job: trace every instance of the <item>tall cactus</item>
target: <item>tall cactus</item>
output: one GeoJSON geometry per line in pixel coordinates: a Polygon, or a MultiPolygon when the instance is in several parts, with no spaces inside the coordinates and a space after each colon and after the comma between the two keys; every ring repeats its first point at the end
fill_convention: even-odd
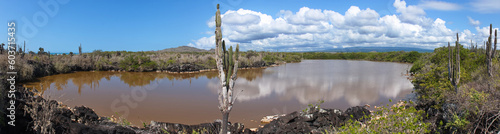
{"type": "Polygon", "coordinates": [[[495,54],[497,46],[497,30],[495,30],[495,38],[493,43],[492,40],[492,24],[490,24],[490,36],[488,37],[488,41],[486,43],[486,54],[487,70],[488,76],[490,77],[494,76],[492,74],[492,60],[495,56],[495,54]],[[493,50],[492,48],[492,44],[494,44],[493,50]]]}
{"type": "Polygon", "coordinates": [[[82,55],[82,49],[81,44],[80,42],[79,51],[79,55],[82,55]]]}
{"type": "Polygon", "coordinates": [[[238,61],[239,53],[239,45],[237,44],[235,52],[233,54],[233,49],[231,45],[228,50],[226,50],[225,41],[222,40],[221,23],[221,19],[219,7],[219,4],[217,4],[216,18],[215,19],[216,25],[215,38],[216,48],[215,50],[217,67],[219,74],[220,83],[222,87],[221,91],[219,93],[219,109],[223,116],[220,133],[223,134],[227,133],[228,118],[236,97],[233,97],[234,85],[237,78],[238,61]]]}
{"type": "Polygon", "coordinates": [[[448,44],[448,49],[449,51],[448,56],[449,60],[448,65],[449,79],[451,83],[454,87],[456,92],[458,92],[458,85],[460,81],[460,50],[459,37],[457,32],[457,41],[454,43],[456,44],[455,47],[456,48],[455,53],[456,51],[455,61],[453,61],[453,52],[451,48],[449,41],[448,44]]]}
{"type": "Polygon", "coordinates": [[[471,52],[475,52],[475,48],[472,40],[471,38],[471,43],[470,48],[471,52]]]}
{"type": "Polygon", "coordinates": [[[26,49],[26,44],[24,40],[24,46],[23,51],[21,57],[22,59],[24,57],[26,49]]]}
{"type": "Polygon", "coordinates": [[[460,47],[461,47],[459,43],[459,37],[457,32],[456,50],[456,69],[455,67],[456,71],[454,72],[456,72],[455,76],[456,75],[454,86],[455,84],[455,91],[458,92],[458,88],[457,84],[458,85],[460,81],[460,47]]]}

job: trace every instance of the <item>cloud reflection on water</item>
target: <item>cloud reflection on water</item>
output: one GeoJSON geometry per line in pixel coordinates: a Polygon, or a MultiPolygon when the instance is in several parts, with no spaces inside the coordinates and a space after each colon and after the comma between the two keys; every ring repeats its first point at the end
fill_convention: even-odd
{"type": "MultiPolygon", "coordinates": [[[[250,81],[246,79],[237,79],[235,88],[238,96],[238,101],[250,101],[262,98],[275,96],[286,101],[293,99],[297,100],[302,104],[310,104],[322,99],[329,103],[344,98],[351,106],[374,103],[381,98],[396,98],[402,91],[411,91],[414,85],[402,75],[411,65],[407,64],[363,61],[331,60],[322,61],[320,60],[306,60],[301,63],[293,64],[288,64],[278,67],[267,68],[262,73],[263,75],[250,81]],[[239,90],[244,90],[239,94],[239,90]]],[[[213,79],[206,86],[215,94],[218,90],[218,79],[213,79]]]]}

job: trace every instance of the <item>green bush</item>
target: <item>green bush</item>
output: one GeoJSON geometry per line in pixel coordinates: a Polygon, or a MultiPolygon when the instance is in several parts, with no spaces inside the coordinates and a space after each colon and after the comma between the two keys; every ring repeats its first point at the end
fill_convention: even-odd
{"type": "Polygon", "coordinates": [[[70,67],[67,65],[61,62],[56,62],[54,66],[55,67],[55,71],[58,73],[67,73],[71,71],[70,67]]]}
{"type": "Polygon", "coordinates": [[[326,130],[325,133],[339,133],[343,134],[360,133],[378,133],[382,134],[391,133],[413,133],[417,134],[424,133],[429,133],[430,131],[428,129],[431,123],[425,123],[423,120],[424,111],[418,110],[412,106],[405,106],[408,102],[400,102],[401,106],[394,106],[389,108],[383,107],[377,109],[372,115],[371,120],[363,122],[355,121],[350,120],[343,126],[339,128],[333,128],[330,130],[326,130]]]}
{"type": "Polygon", "coordinates": [[[268,64],[272,64],[276,63],[276,57],[270,54],[266,54],[263,58],[264,61],[268,64]]]}
{"type": "Polygon", "coordinates": [[[353,60],[363,60],[378,61],[399,62],[415,63],[423,54],[415,51],[408,52],[400,51],[394,51],[392,52],[349,52],[345,53],[341,52],[337,53],[329,52],[309,52],[303,53],[303,54],[304,59],[332,59],[353,60]]]}
{"type": "Polygon", "coordinates": [[[150,58],[146,56],[136,55],[129,55],[121,61],[119,67],[122,69],[129,71],[150,71],[154,70],[157,64],[156,63],[156,62],[150,60],[150,58]]]}

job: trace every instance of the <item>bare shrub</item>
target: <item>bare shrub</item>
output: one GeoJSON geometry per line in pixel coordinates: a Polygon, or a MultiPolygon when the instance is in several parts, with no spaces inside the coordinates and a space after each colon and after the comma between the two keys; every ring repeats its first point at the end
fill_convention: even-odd
{"type": "Polygon", "coordinates": [[[57,106],[57,102],[55,101],[47,101],[43,99],[28,99],[24,108],[25,112],[29,115],[30,115],[33,120],[31,123],[33,123],[32,129],[33,129],[38,132],[45,134],[46,133],[55,133],[55,129],[52,129],[54,124],[53,125],[51,121],[52,117],[52,114],[57,106]]]}

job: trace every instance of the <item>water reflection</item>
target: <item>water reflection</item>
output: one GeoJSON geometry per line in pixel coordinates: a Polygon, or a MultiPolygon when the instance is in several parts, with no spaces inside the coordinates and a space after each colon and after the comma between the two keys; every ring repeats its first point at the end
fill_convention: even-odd
{"type": "Polygon", "coordinates": [[[86,86],[90,89],[94,90],[99,87],[101,81],[103,80],[110,81],[112,77],[117,77],[122,82],[130,87],[143,86],[148,85],[160,79],[168,79],[169,81],[180,80],[186,80],[197,79],[200,77],[205,77],[209,79],[217,78],[217,73],[213,71],[209,72],[194,73],[172,74],[152,72],[121,72],[99,71],[96,72],[79,72],[64,74],[54,75],[41,78],[35,80],[24,84],[25,87],[32,88],[37,90],[43,93],[45,91],[51,89],[51,86],[55,86],[55,89],[61,90],[65,89],[70,82],[78,87],[78,93],[81,94],[81,90],[86,86]]]}
{"type": "MultiPolygon", "coordinates": [[[[411,91],[413,86],[402,74],[411,65],[407,64],[379,62],[334,60],[306,60],[300,63],[293,63],[265,69],[251,69],[239,70],[235,88],[237,97],[237,101],[232,112],[231,121],[244,123],[247,127],[257,127],[260,123],[250,120],[259,120],[264,116],[302,110],[308,104],[314,103],[320,99],[326,100],[322,106],[341,109],[357,105],[387,103],[387,99],[398,99],[411,91]]],[[[203,122],[210,122],[220,118],[220,112],[217,107],[217,100],[219,88],[217,76],[217,72],[213,71],[208,72],[181,74],[170,74],[162,72],[116,72],[103,71],[99,72],[80,72],[43,77],[31,82],[24,83],[26,87],[34,88],[56,98],[71,107],[83,105],[94,108],[97,113],[103,116],[111,116],[117,112],[112,110],[112,102],[121,99],[125,96],[130,96],[135,86],[141,89],[152,89],[145,92],[146,96],[144,100],[133,102],[135,106],[129,106],[130,113],[128,119],[134,124],[139,126],[144,122],[148,122],[152,120],[190,124],[197,124],[203,122]]]]}
{"type": "MultiPolygon", "coordinates": [[[[328,62],[317,60],[307,60],[302,63],[294,64],[288,64],[282,67],[270,68],[263,70],[264,77],[260,76],[259,78],[252,81],[248,80],[237,80],[236,85],[237,91],[244,91],[238,94],[238,100],[242,102],[249,101],[274,95],[282,100],[286,100],[296,99],[302,104],[310,104],[322,99],[329,103],[343,98],[352,106],[374,103],[381,98],[395,98],[403,91],[412,91],[413,85],[401,74],[411,66],[407,64],[362,61],[354,61],[340,60],[333,62],[328,62]]],[[[208,87],[214,92],[218,91],[217,81],[213,80],[208,83],[208,87]]]]}

